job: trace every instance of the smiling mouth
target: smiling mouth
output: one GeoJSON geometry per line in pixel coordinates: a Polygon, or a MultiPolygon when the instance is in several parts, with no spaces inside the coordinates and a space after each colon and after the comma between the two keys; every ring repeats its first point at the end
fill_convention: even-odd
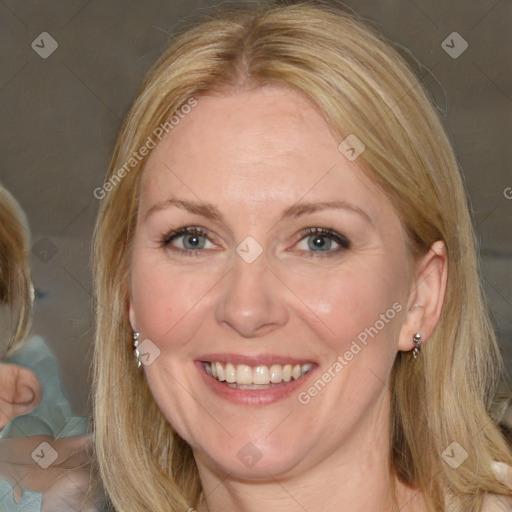
{"type": "Polygon", "coordinates": [[[233,388],[248,389],[266,389],[270,386],[282,384],[299,379],[311,371],[314,365],[313,363],[309,363],[301,365],[297,364],[274,364],[270,366],[260,365],[254,367],[242,364],[201,361],[207,374],[216,380],[224,383],[233,388]]]}

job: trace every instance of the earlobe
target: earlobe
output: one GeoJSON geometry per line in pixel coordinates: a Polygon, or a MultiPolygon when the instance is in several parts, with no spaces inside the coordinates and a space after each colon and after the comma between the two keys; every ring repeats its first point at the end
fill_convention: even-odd
{"type": "Polygon", "coordinates": [[[408,351],[413,350],[415,346],[414,339],[414,335],[419,332],[422,336],[422,340],[425,340],[425,334],[420,330],[423,323],[425,311],[423,305],[415,303],[408,311],[406,317],[402,325],[399,338],[398,347],[399,351],[408,351]]]}
{"type": "Polygon", "coordinates": [[[420,259],[416,266],[416,273],[412,284],[409,302],[410,306],[400,332],[398,347],[402,351],[409,351],[415,348],[414,335],[417,333],[421,334],[421,344],[425,343],[433,332],[440,318],[446,289],[447,275],[447,259],[445,246],[442,241],[436,241],[431,247],[427,254],[420,259]]]}

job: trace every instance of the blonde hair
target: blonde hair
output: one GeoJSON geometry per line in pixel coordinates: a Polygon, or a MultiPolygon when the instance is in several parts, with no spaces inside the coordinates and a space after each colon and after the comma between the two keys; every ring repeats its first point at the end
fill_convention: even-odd
{"type": "Polygon", "coordinates": [[[136,222],[139,180],[146,160],[142,159],[113,184],[112,179],[158,127],[166,123],[182,104],[203,94],[279,84],[294,89],[314,103],[341,140],[354,133],[367,147],[359,159],[364,171],[385,191],[403,222],[412,256],[423,254],[437,239],[445,242],[450,263],[445,303],[439,324],[416,362],[406,352],[397,355],[391,382],[392,393],[390,470],[403,482],[422,491],[430,510],[444,510],[447,496],[463,511],[479,511],[486,493],[511,494],[495,477],[490,464],[496,460],[512,465],[511,451],[488,413],[500,367],[500,356],[481,291],[475,241],[464,187],[454,154],[437,114],[419,80],[390,44],[354,17],[326,4],[285,5],[264,5],[257,8],[229,10],[200,23],[179,35],[151,70],[122,127],[106,180],[112,183],[101,202],[94,239],[94,264],[97,313],[94,371],[96,442],[99,469],[108,495],[117,510],[184,511],[197,504],[202,489],[191,449],[173,430],[155,404],[145,380],[134,362],[131,331],[128,316],[130,246],[136,222]],[[469,458],[455,471],[439,455],[455,441],[467,451],[469,458]]]}
{"type": "Polygon", "coordinates": [[[32,286],[29,265],[29,239],[28,224],[24,213],[15,199],[5,188],[0,185],[0,305],[6,307],[9,313],[10,325],[6,326],[1,326],[2,330],[7,330],[9,334],[8,342],[6,347],[0,347],[0,357],[13,351],[29,333],[32,321],[32,286]]]}

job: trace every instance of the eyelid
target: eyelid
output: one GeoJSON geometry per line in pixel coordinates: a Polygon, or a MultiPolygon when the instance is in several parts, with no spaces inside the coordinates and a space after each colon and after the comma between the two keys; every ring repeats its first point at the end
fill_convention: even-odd
{"type": "Polygon", "coordinates": [[[338,243],[343,246],[345,245],[350,246],[351,244],[350,240],[346,236],[331,228],[319,227],[310,227],[306,228],[299,233],[299,241],[300,241],[309,236],[318,235],[329,237],[338,243]]]}
{"type": "Polygon", "coordinates": [[[161,237],[163,245],[169,245],[173,239],[182,236],[189,234],[198,234],[207,238],[213,243],[210,239],[210,234],[208,230],[199,226],[183,226],[165,234],[161,237]]]}
{"type": "Polygon", "coordinates": [[[170,251],[178,257],[203,257],[211,253],[211,251],[219,251],[219,246],[215,241],[215,237],[212,237],[208,230],[199,226],[187,225],[175,229],[162,235],[159,240],[159,245],[164,249],[170,251]],[[205,237],[209,243],[217,247],[210,247],[198,249],[188,249],[184,247],[179,247],[172,244],[173,240],[183,237],[190,234],[197,234],[205,237]]]}
{"type": "MultiPolygon", "coordinates": [[[[293,245],[294,248],[298,243],[311,236],[317,235],[329,238],[340,246],[334,250],[322,251],[315,251],[299,250],[303,253],[307,253],[311,257],[325,257],[334,256],[351,248],[351,242],[346,236],[331,228],[321,227],[309,227],[301,230],[296,236],[297,239],[293,245]]],[[[185,225],[166,233],[160,237],[161,245],[166,248],[171,247],[173,251],[192,256],[197,255],[204,255],[205,252],[213,249],[187,249],[174,246],[171,246],[171,242],[175,239],[190,234],[197,234],[206,238],[210,243],[218,246],[210,231],[200,226],[189,225],[185,225]]]]}
{"type": "Polygon", "coordinates": [[[299,250],[303,253],[308,254],[309,257],[334,257],[346,251],[351,248],[351,241],[346,236],[331,228],[317,227],[310,227],[300,231],[296,243],[295,241],[294,247],[299,243],[311,236],[318,235],[329,238],[339,245],[339,247],[333,250],[327,251],[323,251],[299,250]]]}

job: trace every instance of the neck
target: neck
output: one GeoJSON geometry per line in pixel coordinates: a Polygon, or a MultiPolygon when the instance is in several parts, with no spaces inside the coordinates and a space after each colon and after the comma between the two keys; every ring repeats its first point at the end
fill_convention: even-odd
{"type": "Polygon", "coordinates": [[[359,512],[374,510],[385,512],[398,512],[400,509],[394,497],[392,479],[371,482],[362,472],[356,475],[340,470],[336,475],[332,475],[328,478],[321,474],[296,476],[293,480],[276,478],[265,482],[246,484],[239,482],[217,482],[218,488],[208,487],[208,492],[205,487],[204,500],[196,512],[233,512],[237,511],[242,512],[303,512],[338,512],[342,511],[359,512]]]}

